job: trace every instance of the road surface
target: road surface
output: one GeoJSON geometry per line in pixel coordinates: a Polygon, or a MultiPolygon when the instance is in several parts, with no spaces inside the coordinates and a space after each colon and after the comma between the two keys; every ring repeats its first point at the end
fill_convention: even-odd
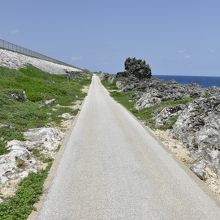
{"type": "Polygon", "coordinates": [[[115,102],[101,84],[98,76],[94,76],[86,99],[80,114],[58,166],[55,176],[38,216],[37,220],[152,220],[170,220],[174,219],[197,220],[215,220],[220,219],[220,209],[216,202],[205,193],[199,186],[170,155],[164,149],[121,105],[115,102]]]}

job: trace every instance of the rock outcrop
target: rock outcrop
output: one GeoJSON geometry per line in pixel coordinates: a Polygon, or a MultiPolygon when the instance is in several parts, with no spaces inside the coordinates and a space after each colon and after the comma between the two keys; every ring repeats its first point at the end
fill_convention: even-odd
{"type": "Polygon", "coordinates": [[[164,81],[153,77],[149,78],[146,76],[146,72],[139,71],[139,67],[146,64],[143,61],[137,61],[141,64],[136,68],[136,60],[128,58],[125,63],[125,71],[114,75],[108,74],[102,74],[100,77],[111,83],[114,83],[119,90],[123,92],[128,92],[132,95],[134,106],[137,110],[154,107],[154,111],[152,117],[155,123],[155,128],[171,129],[170,132],[170,136],[182,142],[192,158],[194,162],[191,166],[191,170],[202,180],[207,180],[210,170],[220,177],[220,88],[218,87],[203,88],[196,84],[180,84],[174,81],[164,81]],[[167,101],[171,101],[173,105],[159,105],[167,101]],[[182,100],[186,102],[177,102],[182,100]]]}
{"type": "Polygon", "coordinates": [[[173,127],[171,132],[171,136],[182,141],[185,145],[191,152],[194,158],[199,161],[192,167],[197,167],[197,171],[205,173],[205,168],[204,163],[210,167],[220,176],[220,97],[213,97],[196,99],[192,102],[182,111],[173,127]],[[203,164],[203,166],[199,165],[203,164]],[[198,166],[200,169],[199,171],[198,166]]]}
{"type": "Polygon", "coordinates": [[[44,163],[37,158],[33,152],[34,148],[35,149],[46,158],[54,158],[58,148],[60,145],[63,137],[63,133],[57,128],[45,128],[41,128],[31,129],[24,133],[25,141],[12,140],[7,143],[7,148],[9,153],[0,156],[0,191],[1,195],[0,198],[0,202],[4,199],[12,196],[16,190],[18,184],[23,178],[27,177],[30,172],[37,172],[45,167],[44,163]]]}
{"type": "Polygon", "coordinates": [[[144,60],[133,58],[127,58],[125,61],[125,70],[124,75],[133,75],[139,79],[150,78],[151,76],[151,69],[148,63],[147,65],[146,62],[144,60]]]}
{"type": "Polygon", "coordinates": [[[185,107],[185,105],[183,104],[179,104],[177,105],[163,108],[161,111],[155,112],[155,118],[154,116],[155,122],[155,126],[156,128],[165,127],[163,126],[169,127],[173,125],[176,121],[178,117],[182,111],[185,107]]]}

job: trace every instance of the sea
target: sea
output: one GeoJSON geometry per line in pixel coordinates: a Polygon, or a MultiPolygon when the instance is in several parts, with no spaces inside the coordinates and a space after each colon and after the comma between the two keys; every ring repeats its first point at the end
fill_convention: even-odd
{"type": "Polygon", "coordinates": [[[186,84],[192,83],[196,83],[202,86],[203,87],[217,86],[220,87],[220,75],[219,77],[209,76],[193,76],[175,75],[154,75],[155,78],[158,78],[164,80],[174,80],[179,83],[186,84]]]}

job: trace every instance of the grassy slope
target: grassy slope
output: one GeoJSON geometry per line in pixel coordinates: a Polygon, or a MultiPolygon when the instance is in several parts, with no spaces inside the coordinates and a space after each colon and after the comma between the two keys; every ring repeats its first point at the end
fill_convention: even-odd
{"type": "MultiPolygon", "coordinates": [[[[146,125],[153,129],[155,129],[155,122],[153,118],[153,113],[158,109],[162,109],[169,106],[174,106],[178,104],[184,104],[189,102],[193,100],[190,98],[185,98],[178,100],[172,100],[162,101],[161,103],[157,104],[154,106],[149,108],[145,108],[141,110],[138,110],[134,108],[134,104],[132,97],[132,92],[122,92],[118,91],[118,90],[114,83],[110,84],[107,80],[103,80],[102,83],[110,92],[111,96],[117,101],[120,103],[130,111],[138,118],[146,122],[146,125]]],[[[172,119],[171,117],[172,124],[176,123],[177,117],[173,117],[172,119]]],[[[162,127],[159,129],[165,130],[171,127],[172,125],[168,127],[162,127]]]]}
{"type": "MultiPolygon", "coordinates": [[[[30,67],[18,70],[14,70],[0,67],[0,104],[1,108],[0,115],[0,154],[8,153],[5,147],[7,141],[14,139],[23,140],[23,132],[29,129],[54,124],[59,124],[61,119],[58,116],[64,112],[68,112],[75,115],[78,112],[71,110],[68,106],[77,100],[81,100],[87,95],[80,90],[85,86],[90,84],[91,77],[86,76],[75,79],[71,81],[67,81],[64,75],[54,75],[43,72],[31,66],[30,67]],[[10,95],[13,93],[20,94],[25,90],[28,100],[25,102],[18,101],[10,95]],[[44,104],[45,101],[50,99],[55,99],[55,102],[51,106],[47,107],[44,104]],[[64,108],[57,108],[56,104],[67,106],[64,108]],[[53,107],[58,110],[54,112],[53,107]]],[[[43,170],[37,173],[32,173],[20,183],[19,187],[14,197],[0,204],[0,220],[20,220],[27,219],[28,216],[34,208],[33,205],[38,201],[43,189],[43,183],[46,178],[52,162],[51,158],[45,158],[36,148],[32,153],[41,161],[48,164],[46,170],[43,170]]]]}
{"type": "Polygon", "coordinates": [[[27,68],[19,70],[14,70],[0,67],[0,104],[1,108],[0,115],[0,154],[6,153],[5,145],[7,141],[14,139],[23,140],[23,135],[22,133],[30,128],[34,128],[44,126],[53,122],[59,123],[60,121],[59,115],[64,112],[68,112],[73,114],[77,113],[69,108],[57,108],[57,111],[53,111],[54,106],[57,104],[69,106],[76,100],[83,99],[85,95],[81,90],[82,86],[90,84],[90,79],[84,77],[71,81],[67,81],[64,75],[54,75],[43,72],[31,66],[27,68]],[[25,90],[28,100],[25,102],[20,102],[15,100],[10,94],[13,93],[21,93],[25,90]],[[55,102],[50,107],[45,107],[44,102],[51,99],[55,99],[55,102]]]}

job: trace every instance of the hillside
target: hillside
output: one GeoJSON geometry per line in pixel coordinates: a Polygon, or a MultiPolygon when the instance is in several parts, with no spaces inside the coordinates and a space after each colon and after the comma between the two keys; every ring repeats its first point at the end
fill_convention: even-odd
{"type": "Polygon", "coordinates": [[[1,202],[0,207],[0,219],[18,219],[25,219],[30,213],[33,208],[33,204],[38,200],[42,192],[42,187],[53,160],[61,145],[66,132],[70,127],[72,120],[79,110],[81,103],[85,96],[84,87],[89,86],[91,76],[87,75],[77,75],[71,80],[65,75],[50,74],[32,66],[28,66],[17,70],[4,67],[0,67],[0,104],[1,108],[0,115],[0,191],[1,202]]]}

